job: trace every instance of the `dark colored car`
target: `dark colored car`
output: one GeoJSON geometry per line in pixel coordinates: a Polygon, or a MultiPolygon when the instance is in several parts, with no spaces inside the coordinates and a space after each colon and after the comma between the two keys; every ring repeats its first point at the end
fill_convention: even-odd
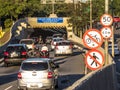
{"type": "Polygon", "coordinates": [[[49,44],[50,44],[52,40],[52,37],[46,37],[46,42],[44,43],[49,44]]]}
{"type": "Polygon", "coordinates": [[[5,51],[4,49],[4,62],[5,66],[9,66],[7,65],[12,64],[20,63],[28,57],[28,53],[27,55],[28,50],[26,45],[24,44],[9,44],[6,49],[5,51]]]}

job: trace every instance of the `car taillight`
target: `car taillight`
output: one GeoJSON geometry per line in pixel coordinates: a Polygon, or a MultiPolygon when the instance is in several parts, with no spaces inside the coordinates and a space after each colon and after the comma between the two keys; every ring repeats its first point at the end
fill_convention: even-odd
{"type": "Polygon", "coordinates": [[[48,79],[53,77],[52,73],[53,74],[52,72],[48,72],[48,76],[47,77],[48,79]]]}
{"type": "Polygon", "coordinates": [[[17,76],[18,76],[18,79],[21,79],[22,77],[21,72],[19,72],[17,76]]]}
{"type": "Polygon", "coordinates": [[[56,44],[55,48],[58,49],[58,46],[56,44]]]}
{"type": "Polygon", "coordinates": [[[23,52],[20,54],[25,55],[28,53],[26,51],[21,51],[23,52]]]}
{"type": "Polygon", "coordinates": [[[52,45],[54,45],[54,42],[51,42],[52,45]]]}
{"type": "Polygon", "coordinates": [[[73,47],[71,43],[69,48],[71,49],[73,47]]]}
{"type": "Polygon", "coordinates": [[[4,52],[4,56],[8,56],[10,54],[8,52],[4,52]]]}

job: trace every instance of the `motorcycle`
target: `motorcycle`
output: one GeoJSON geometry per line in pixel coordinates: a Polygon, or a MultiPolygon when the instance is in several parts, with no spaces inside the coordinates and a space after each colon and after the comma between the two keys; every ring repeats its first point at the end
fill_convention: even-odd
{"type": "Polygon", "coordinates": [[[49,52],[47,50],[43,50],[41,51],[40,52],[40,57],[43,58],[49,58],[49,52]]]}

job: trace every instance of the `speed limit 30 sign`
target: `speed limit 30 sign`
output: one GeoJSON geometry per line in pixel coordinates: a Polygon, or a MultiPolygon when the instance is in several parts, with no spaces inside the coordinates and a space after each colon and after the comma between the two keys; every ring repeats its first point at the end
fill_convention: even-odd
{"type": "Polygon", "coordinates": [[[112,25],[113,21],[113,19],[111,15],[107,14],[103,14],[100,19],[101,24],[104,26],[108,26],[112,25]]]}

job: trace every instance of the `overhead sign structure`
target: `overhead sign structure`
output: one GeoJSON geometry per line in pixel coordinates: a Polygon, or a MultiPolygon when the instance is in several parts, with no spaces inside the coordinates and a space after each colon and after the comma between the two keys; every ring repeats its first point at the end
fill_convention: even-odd
{"type": "Polygon", "coordinates": [[[90,49],[95,49],[101,46],[103,42],[103,38],[99,30],[94,29],[90,29],[86,31],[83,36],[83,42],[86,47],[90,49]]]}
{"type": "Polygon", "coordinates": [[[37,22],[40,23],[63,23],[63,18],[37,18],[37,22]]]}
{"type": "Polygon", "coordinates": [[[104,27],[101,29],[101,33],[103,37],[103,38],[107,39],[111,37],[112,35],[112,29],[109,27],[104,27]]]}
{"type": "Polygon", "coordinates": [[[111,15],[107,14],[103,14],[100,19],[101,24],[104,26],[108,26],[112,25],[113,21],[113,19],[111,15]]]}
{"type": "Polygon", "coordinates": [[[88,51],[87,55],[86,53],[85,62],[86,66],[91,70],[96,70],[102,67],[104,63],[104,57],[102,53],[100,51],[96,50],[90,50],[92,51],[88,51]]]}

